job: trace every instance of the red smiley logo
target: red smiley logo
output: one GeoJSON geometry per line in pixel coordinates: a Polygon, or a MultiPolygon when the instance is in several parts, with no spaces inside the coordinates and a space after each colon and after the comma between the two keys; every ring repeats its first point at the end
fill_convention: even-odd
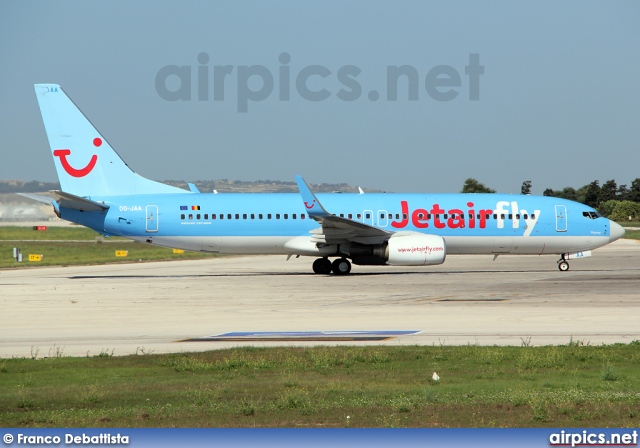
{"type": "Polygon", "coordinates": [[[309,203],[305,201],[304,204],[307,209],[312,209],[315,205],[316,201],[314,200],[311,204],[310,206],[309,203]]]}
{"type": "MultiPolygon", "coordinates": [[[[84,168],[78,169],[72,167],[66,157],[71,154],[71,150],[67,149],[59,149],[53,151],[54,157],[59,157],[63,168],[70,175],[77,178],[84,177],[92,171],[96,164],[98,157],[96,154],[93,154],[90,161],[84,168]]],[[[94,146],[98,147],[102,145],[102,140],[99,138],[95,138],[93,141],[94,146]]]]}

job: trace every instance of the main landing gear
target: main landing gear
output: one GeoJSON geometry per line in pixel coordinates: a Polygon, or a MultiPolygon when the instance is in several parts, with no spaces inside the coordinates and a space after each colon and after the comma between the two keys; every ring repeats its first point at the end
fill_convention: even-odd
{"type": "Polygon", "coordinates": [[[345,258],[338,258],[332,262],[327,258],[317,258],[313,263],[313,269],[314,273],[327,275],[332,272],[337,275],[346,275],[350,273],[351,269],[351,263],[345,258]]]}
{"type": "Polygon", "coordinates": [[[558,265],[558,269],[563,272],[565,272],[569,270],[569,264],[566,260],[565,257],[564,253],[558,261],[557,260],[558,265]]]}

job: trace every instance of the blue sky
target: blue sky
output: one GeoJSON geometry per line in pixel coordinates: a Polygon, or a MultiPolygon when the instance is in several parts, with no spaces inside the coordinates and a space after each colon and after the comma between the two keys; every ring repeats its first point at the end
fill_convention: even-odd
{"type": "MultiPolygon", "coordinates": [[[[141,175],[154,179],[292,180],[297,173],[311,182],[341,182],[389,191],[458,192],[467,177],[474,177],[500,192],[518,193],[523,180],[533,180],[533,193],[611,179],[628,184],[640,175],[640,74],[639,2],[539,1],[372,2],[368,1],[287,2],[231,1],[46,2],[8,1],[0,2],[0,179],[55,180],[56,176],[33,89],[33,83],[59,83],[130,166],[141,175]],[[191,100],[168,101],[155,87],[159,71],[168,64],[191,68],[191,100]],[[397,101],[387,99],[387,67],[409,65],[418,75],[418,100],[408,100],[406,78],[400,78],[397,101]],[[436,100],[427,92],[430,71],[446,65],[461,77],[458,85],[435,88],[442,93],[453,89],[458,95],[447,101],[436,100]],[[241,74],[258,65],[272,76],[275,84],[262,101],[247,101],[247,112],[239,112],[238,96],[263,88],[263,77],[253,75],[244,86],[241,74]],[[330,74],[306,78],[308,91],[327,90],[329,98],[311,102],[295,88],[298,75],[310,66],[321,66],[330,74]],[[356,100],[344,101],[336,94],[346,88],[337,75],[344,66],[355,66],[360,73],[349,78],[362,89],[356,100]],[[484,73],[479,76],[479,99],[470,99],[470,76],[464,73],[472,54],[477,54],[484,73]],[[214,66],[231,66],[231,73],[224,78],[224,100],[214,101],[214,66]],[[198,101],[198,67],[206,67],[209,90],[206,100],[198,101]],[[282,100],[279,93],[282,68],[289,70],[289,101],[282,100]],[[279,62],[282,52],[291,55],[288,64],[279,62]],[[210,58],[205,65],[197,61],[202,52],[210,58]],[[377,102],[370,99],[372,89],[379,93],[377,102]]],[[[176,75],[163,79],[169,91],[185,87],[176,75]]]]}

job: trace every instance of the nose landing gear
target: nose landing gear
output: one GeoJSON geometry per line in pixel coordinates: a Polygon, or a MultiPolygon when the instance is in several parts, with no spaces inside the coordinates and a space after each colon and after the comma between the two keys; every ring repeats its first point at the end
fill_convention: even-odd
{"type": "Polygon", "coordinates": [[[558,269],[563,272],[565,272],[569,270],[569,264],[566,260],[565,257],[564,253],[558,261],[557,260],[558,265],[558,269]]]}

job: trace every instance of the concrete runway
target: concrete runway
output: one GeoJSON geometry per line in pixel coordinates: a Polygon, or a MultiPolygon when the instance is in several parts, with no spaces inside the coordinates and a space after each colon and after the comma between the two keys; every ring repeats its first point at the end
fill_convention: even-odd
{"type": "Polygon", "coordinates": [[[571,261],[571,271],[562,274],[556,267],[556,256],[502,256],[493,262],[491,256],[450,256],[442,266],[414,268],[398,267],[355,267],[349,277],[311,275],[311,258],[285,260],[282,256],[226,257],[209,260],[74,267],[34,268],[0,271],[0,357],[28,357],[37,350],[38,357],[53,356],[61,350],[63,355],[96,355],[103,351],[123,356],[140,350],[157,353],[207,350],[240,345],[290,345],[335,344],[345,342],[238,342],[234,341],[176,342],[189,338],[201,338],[228,332],[250,331],[419,330],[417,335],[395,337],[381,342],[350,342],[354,344],[440,344],[521,345],[524,339],[532,345],[567,344],[571,338],[593,344],[627,342],[640,338],[640,243],[622,239],[593,253],[593,258],[571,261]]]}

